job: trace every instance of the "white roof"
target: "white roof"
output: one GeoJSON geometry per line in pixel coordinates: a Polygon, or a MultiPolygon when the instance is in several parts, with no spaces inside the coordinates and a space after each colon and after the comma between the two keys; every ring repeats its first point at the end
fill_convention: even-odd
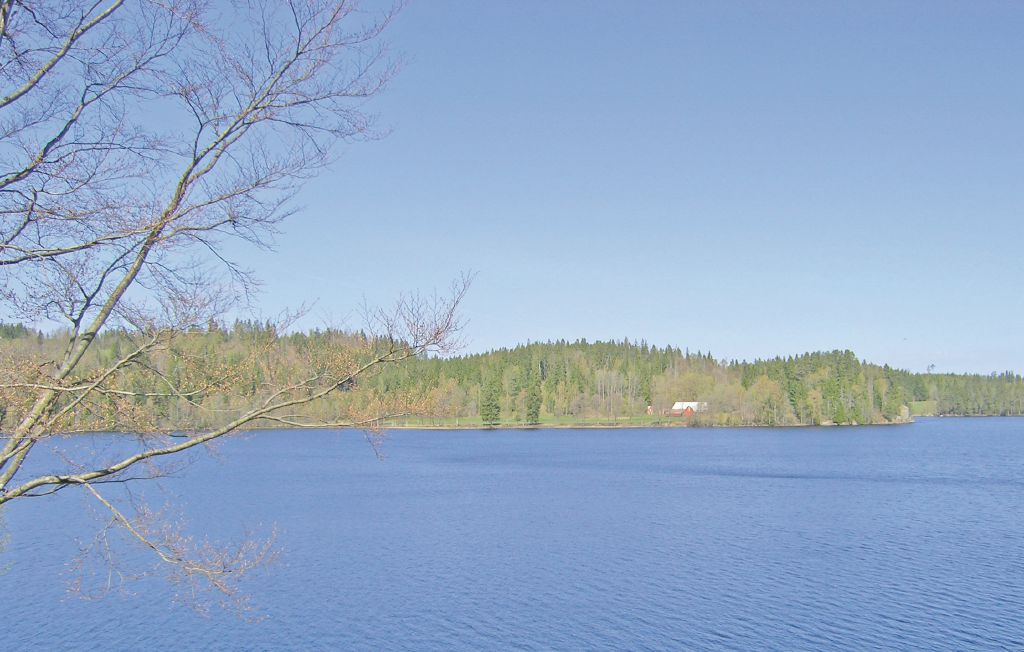
{"type": "Polygon", "coordinates": [[[673,404],[671,409],[676,411],[683,410],[687,408],[691,408],[696,411],[706,410],[707,406],[707,403],[698,401],[678,401],[673,404]]]}

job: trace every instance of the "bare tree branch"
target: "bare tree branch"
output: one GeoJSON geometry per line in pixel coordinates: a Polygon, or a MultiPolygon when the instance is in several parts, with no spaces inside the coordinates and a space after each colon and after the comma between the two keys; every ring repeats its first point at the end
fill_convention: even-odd
{"type": "MultiPolygon", "coordinates": [[[[257,281],[224,253],[228,237],[268,248],[279,224],[296,210],[291,201],[301,184],[331,163],[339,145],[376,136],[364,102],[380,93],[398,69],[380,38],[400,7],[374,15],[345,0],[250,0],[244,3],[207,3],[200,0],[42,0],[0,0],[0,305],[9,314],[33,321],[61,321],[62,345],[16,356],[0,350],[0,506],[20,498],[43,496],[80,485],[111,513],[107,524],[125,531],[167,563],[223,592],[224,560],[245,566],[241,557],[200,556],[194,564],[178,547],[100,494],[96,486],[161,475],[157,463],[210,443],[238,429],[263,424],[375,428],[381,418],[413,411],[400,398],[352,407],[344,415],[319,409],[329,397],[359,391],[360,383],[379,370],[412,358],[452,351],[460,326],[457,311],[470,280],[463,277],[446,296],[403,296],[392,309],[368,312],[369,334],[281,355],[274,346],[277,331],[255,332],[241,351],[200,350],[190,333],[214,325],[239,295],[250,297],[257,281]],[[139,433],[140,450],[114,460],[62,458],[67,468],[34,476],[26,464],[42,442],[59,447],[62,437],[96,428],[139,433]],[[202,424],[175,428],[159,408],[204,415],[202,424]]],[[[96,545],[109,552],[105,535],[96,545]]]]}

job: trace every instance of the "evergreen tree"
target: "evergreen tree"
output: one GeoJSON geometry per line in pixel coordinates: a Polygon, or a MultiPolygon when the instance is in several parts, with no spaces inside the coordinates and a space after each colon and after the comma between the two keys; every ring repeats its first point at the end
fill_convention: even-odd
{"type": "Polygon", "coordinates": [[[489,426],[497,426],[500,422],[501,405],[500,407],[501,386],[499,378],[495,375],[485,383],[481,391],[480,408],[479,406],[480,415],[484,425],[489,426]]]}
{"type": "Polygon", "coordinates": [[[542,402],[541,387],[539,378],[534,378],[527,388],[526,415],[526,420],[528,424],[534,425],[540,423],[540,413],[542,402]]]}

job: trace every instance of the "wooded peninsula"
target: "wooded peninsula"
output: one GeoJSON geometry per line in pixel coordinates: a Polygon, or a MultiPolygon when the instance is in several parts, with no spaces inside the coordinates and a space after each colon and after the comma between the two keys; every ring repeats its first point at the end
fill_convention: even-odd
{"type": "MultiPolygon", "coordinates": [[[[460,427],[501,426],[762,426],[903,423],[918,415],[1024,415],[1024,379],[1011,371],[992,375],[915,373],[861,361],[852,351],[815,352],[752,362],[716,359],[711,353],[653,346],[641,341],[586,342],[560,340],[449,358],[415,358],[380,368],[379,372],[280,419],[260,422],[264,426],[365,421],[384,414],[382,425],[460,427]]],[[[117,429],[126,424],[163,431],[211,428],[261,397],[263,387],[315,365],[326,356],[348,356],[356,364],[371,353],[374,343],[364,334],[331,330],[280,334],[270,325],[241,320],[230,326],[213,324],[168,338],[166,356],[148,355],[142,365],[123,365],[115,378],[104,379],[104,389],[68,416],[67,431],[117,429]]],[[[41,333],[20,325],[0,324],[0,352],[8,369],[23,370],[56,358],[67,340],[61,332],[41,333]]],[[[100,370],[131,351],[137,334],[115,330],[99,335],[82,376],[67,382],[85,387],[94,381],[88,369],[100,370]]],[[[18,387],[7,386],[0,397],[4,426],[29,407],[19,401],[18,387]]]]}

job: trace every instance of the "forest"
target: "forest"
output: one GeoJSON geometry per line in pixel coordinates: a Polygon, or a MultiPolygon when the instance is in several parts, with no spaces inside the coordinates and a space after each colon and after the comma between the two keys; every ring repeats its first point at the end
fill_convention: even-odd
{"type": "MultiPolygon", "coordinates": [[[[386,426],[688,425],[697,426],[761,426],[900,423],[919,415],[1024,415],[1024,379],[1011,371],[991,375],[915,373],[863,361],[850,351],[815,352],[752,362],[717,359],[710,353],[629,341],[559,340],[448,358],[422,357],[389,366],[277,422],[265,421],[261,425],[302,424],[304,419],[320,422],[365,421],[372,414],[388,415],[386,426]],[[672,411],[676,402],[690,402],[697,410],[672,411]]],[[[125,415],[157,432],[212,428],[260,397],[261,388],[278,372],[296,374],[325,356],[349,356],[355,361],[373,346],[364,333],[329,330],[278,334],[272,325],[239,320],[230,326],[215,324],[168,338],[175,355],[147,357],[144,369],[129,365],[105,381],[107,390],[82,403],[65,424],[66,430],[117,430],[125,415]]],[[[62,332],[43,333],[15,324],[0,324],[0,355],[5,369],[41,368],[58,357],[67,339],[62,332]]],[[[99,336],[76,383],[88,384],[90,372],[131,351],[133,334],[115,329],[99,336]]],[[[0,426],[6,428],[28,408],[18,383],[4,381],[0,396],[0,426]]]]}

